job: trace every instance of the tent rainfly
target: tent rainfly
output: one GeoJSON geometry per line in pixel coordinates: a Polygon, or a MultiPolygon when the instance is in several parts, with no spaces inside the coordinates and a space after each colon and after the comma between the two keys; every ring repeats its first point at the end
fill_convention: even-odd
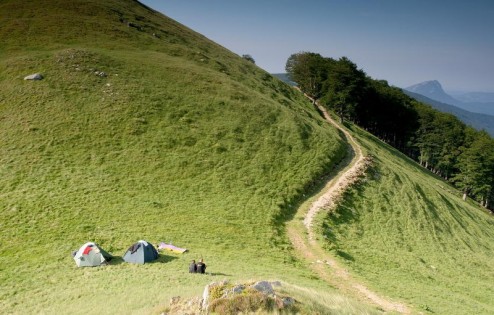
{"type": "Polygon", "coordinates": [[[75,254],[73,257],[78,267],[88,267],[99,266],[103,264],[107,264],[108,261],[112,259],[111,255],[102,249],[96,244],[92,242],[88,242],[81,247],[75,254]]]}
{"type": "Polygon", "coordinates": [[[143,240],[139,240],[138,242],[129,247],[129,248],[123,257],[123,260],[129,263],[143,264],[147,262],[150,262],[158,258],[158,253],[154,246],[150,243],[143,240]]]}

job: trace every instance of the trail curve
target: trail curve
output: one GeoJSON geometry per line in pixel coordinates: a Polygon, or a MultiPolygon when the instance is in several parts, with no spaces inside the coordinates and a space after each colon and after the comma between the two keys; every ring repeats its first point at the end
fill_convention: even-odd
{"type": "Polygon", "coordinates": [[[348,271],[329,253],[323,249],[316,239],[313,224],[314,219],[319,212],[326,211],[334,206],[347,188],[355,182],[368,166],[369,159],[364,156],[361,148],[349,132],[332,119],[324,107],[314,102],[314,103],[327,121],[341,131],[349,144],[347,157],[340,164],[334,172],[322,191],[310,205],[306,212],[307,204],[302,205],[297,212],[296,216],[287,224],[287,233],[298,256],[310,264],[311,269],[317,273],[319,277],[337,288],[344,293],[368,302],[380,308],[386,312],[397,312],[401,314],[411,314],[410,309],[404,304],[393,301],[386,297],[380,296],[352,277],[348,271]],[[300,218],[303,218],[302,224],[300,218]]]}

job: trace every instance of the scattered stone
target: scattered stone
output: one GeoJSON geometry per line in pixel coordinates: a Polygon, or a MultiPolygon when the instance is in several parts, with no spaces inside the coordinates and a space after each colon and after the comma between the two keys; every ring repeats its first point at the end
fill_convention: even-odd
{"type": "Polygon", "coordinates": [[[140,25],[130,22],[128,22],[127,25],[128,27],[132,27],[140,31],[142,31],[142,27],[140,25]]]}
{"type": "Polygon", "coordinates": [[[179,296],[175,296],[177,297],[172,297],[170,300],[169,304],[172,305],[174,305],[180,303],[181,299],[181,297],[179,296]]]}
{"type": "Polygon", "coordinates": [[[234,294],[238,294],[242,293],[245,289],[245,286],[241,284],[240,285],[236,285],[236,286],[232,288],[232,293],[234,294]]]}
{"type": "Polygon", "coordinates": [[[260,281],[251,286],[251,287],[256,290],[267,295],[271,295],[274,294],[274,291],[272,286],[270,282],[266,281],[260,281]]]}
{"type": "Polygon", "coordinates": [[[107,74],[105,72],[96,70],[94,73],[96,75],[102,77],[107,77],[107,74]]]}
{"type": "Polygon", "coordinates": [[[29,76],[24,77],[24,80],[42,80],[43,78],[42,74],[38,73],[34,73],[36,74],[27,75],[29,76]]]}
{"type": "Polygon", "coordinates": [[[295,300],[293,298],[289,297],[283,297],[282,300],[283,304],[283,308],[284,306],[285,308],[290,306],[294,304],[295,302],[295,300]]]}
{"type": "Polygon", "coordinates": [[[206,285],[206,286],[203,293],[201,307],[203,310],[207,310],[207,309],[209,305],[209,297],[210,287],[217,285],[215,284],[217,283],[212,283],[208,285],[206,285]]]}

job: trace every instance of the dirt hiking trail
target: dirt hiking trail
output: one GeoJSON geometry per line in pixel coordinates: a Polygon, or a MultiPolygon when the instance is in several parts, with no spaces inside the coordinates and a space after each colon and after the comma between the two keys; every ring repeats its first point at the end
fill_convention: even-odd
{"type": "Polygon", "coordinates": [[[345,190],[359,178],[365,171],[369,163],[369,159],[363,156],[361,148],[350,134],[336,123],[322,106],[315,104],[326,120],[342,132],[346,138],[349,144],[347,156],[332,173],[329,181],[318,195],[310,200],[311,204],[307,212],[307,202],[300,207],[293,220],[287,223],[287,233],[298,256],[309,263],[314,272],[321,278],[340,290],[343,294],[353,296],[376,306],[385,312],[397,312],[401,314],[411,314],[410,309],[405,305],[374,293],[364,285],[352,277],[349,273],[329,252],[325,251],[317,241],[313,226],[313,220],[320,211],[328,211],[338,202],[345,190]]]}

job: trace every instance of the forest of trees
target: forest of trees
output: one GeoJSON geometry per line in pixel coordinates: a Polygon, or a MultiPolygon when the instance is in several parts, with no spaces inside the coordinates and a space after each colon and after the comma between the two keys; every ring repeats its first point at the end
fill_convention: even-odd
{"type": "Polygon", "coordinates": [[[347,120],[353,122],[401,151],[431,171],[449,181],[464,193],[464,198],[471,197],[485,207],[492,210],[494,203],[494,140],[486,131],[478,131],[466,125],[453,115],[440,112],[427,105],[414,100],[395,87],[389,86],[387,82],[372,79],[354,63],[344,56],[337,60],[309,52],[300,52],[290,56],[286,63],[286,70],[290,79],[295,82],[302,91],[325,107],[335,112],[342,121],[347,120]]]}

